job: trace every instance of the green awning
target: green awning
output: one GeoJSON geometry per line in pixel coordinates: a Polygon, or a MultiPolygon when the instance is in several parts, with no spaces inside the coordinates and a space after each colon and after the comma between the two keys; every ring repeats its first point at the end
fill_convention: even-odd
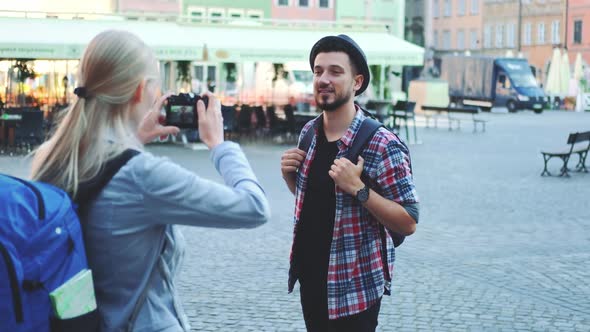
{"type": "MultiPolygon", "coordinates": [[[[310,49],[317,40],[328,35],[336,35],[341,32],[333,31],[270,29],[266,28],[247,28],[236,29],[207,27],[202,29],[204,34],[209,60],[227,62],[256,61],[265,61],[277,63],[283,63],[289,61],[308,61],[310,49]]],[[[387,33],[383,32],[345,32],[357,42],[364,51],[370,64],[403,65],[422,65],[424,49],[387,33]]]]}
{"type": "Polygon", "coordinates": [[[105,30],[112,29],[126,30],[136,34],[153,49],[159,59],[164,60],[189,60],[194,61],[201,60],[203,55],[203,44],[199,38],[191,38],[185,34],[185,28],[174,23],[162,22],[150,22],[115,20],[70,20],[48,19],[0,18],[0,26],[3,32],[0,36],[0,58],[66,59],[79,59],[90,40],[99,33],[105,30]]]}
{"type": "MultiPolygon", "coordinates": [[[[309,52],[313,44],[324,36],[342,33],[337,31],[321,31],[309,29],[302,30],[259,26],[254,27],[219,25],[221,26],[184,25],[173,22],[153,22],[121,20],[68,20],[46,19],[0,18],[0,25],[5,33],[0,36],[0,58],[71,59],[79,59],[87,43],[99,32],[109,29],[123,29],[136,34],[152,47],[160,60],[184,60],[218,62],[229,62],[262,61],[280,63],[291,61],[308,61],[309,52]]],[[[424,49],[385,32],[356,32],[344,32],[352,37],[364,50],[370,64],[401,65],[422,65],[424,49]]]]}

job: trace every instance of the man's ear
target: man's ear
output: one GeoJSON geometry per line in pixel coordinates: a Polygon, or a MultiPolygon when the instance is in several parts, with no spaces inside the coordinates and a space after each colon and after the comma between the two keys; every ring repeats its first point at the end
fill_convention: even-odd
{"type": "Polygon", "coordinates": [[[357,91],[361,88],[364,80],[364,76],[360,74],[356,74],[358,75],[355,75],[354,80],[353,90],[356,92],[357,91]]]}
{"type": "Polygon", "coordinates": [[[131,101],[132,104],[137,104],[137,103],[141,102],[143,96],[143,92],[145,85],[145,80],[142,80],[136,89],[132,98],[131,101]]]}

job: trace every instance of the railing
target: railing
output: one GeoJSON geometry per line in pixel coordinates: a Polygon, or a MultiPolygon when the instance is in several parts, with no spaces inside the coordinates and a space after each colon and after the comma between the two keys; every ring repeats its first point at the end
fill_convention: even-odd
{"type": "Polygon", "coordinates": [[[22,11],[14,11],[0,10],[0,17],[69,20],[118,21],[170,22],[173,22],[184,25],[207,26],[228,26],[258,28],[286,28],[334,30],[347,31],[369,31],[388,32],[392,23],[374,21],[354,20],[328,21],[324,20],[296,20],[257,18],[210,17],[198,17],[187,15],[179,15],[171,13],[150,13],[142,12],[132,13],[60,12],[22,11]]]}

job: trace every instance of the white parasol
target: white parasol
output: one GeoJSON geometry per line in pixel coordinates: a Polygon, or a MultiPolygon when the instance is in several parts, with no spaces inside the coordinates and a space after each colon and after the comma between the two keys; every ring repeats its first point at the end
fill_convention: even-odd
{"type": "Polygon", "coordinates": [[[553,53],[549,67],[547,78],[545,86],[545,90],[548,95],[560,95],[560,74],[559,74],[561,62],[561,54],[559,48],[554,48],[553,53]]]}

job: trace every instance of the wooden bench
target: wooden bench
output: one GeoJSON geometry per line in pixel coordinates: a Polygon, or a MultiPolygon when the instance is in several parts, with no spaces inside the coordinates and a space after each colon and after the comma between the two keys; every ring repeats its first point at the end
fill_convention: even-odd
{"type": "Polygon", "coordinates": [[[590,131],[585,132],[578,132],[569,134],[567,142],[568,146],[558,149],[541,151],[544,159],[544,169],[540,176],[551,175],[546,168],[549,160],[554,157],[558,157],[562,159],[563,165],[559,176],[564,176],[569,177],[567,164],[572,154],[577,153],[579,157],[579,163],[575,166],[576,170],[584,172],[588,172],[588,171],[585,165],[586,158],[590,149],[590,131]],[[584,144],[587,140],[588,144],[584,144]]]}
{"type": "Polygon", "coordinates": [[[453,131],[453,123],[456,123],[457,127],[456,129],[460,131],[460,124],[463,119],[457,116],[453,116],[452,113],[461,114],[472,114],[471,120],[473,123],[473,133],[477,132],[477,126],[479,123],[484,133],[487,120],[479,118],[475,115],[480,113],[480,108],[473,106],[456,106],[440,107],[423,105],[421,107],[424,112],[426,120],[426,127],[429,128],[429,122],[430,118],[434,118],[435,128],[437,127],[437,117],[427,113],[428,112],[435,112],[439,113],[446,112],[449,125],[449,131],[453,131]]]}

